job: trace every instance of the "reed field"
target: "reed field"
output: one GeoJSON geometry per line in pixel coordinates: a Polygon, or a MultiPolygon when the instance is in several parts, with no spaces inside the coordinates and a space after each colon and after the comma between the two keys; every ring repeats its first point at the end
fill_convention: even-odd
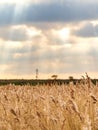
{"type": "Polygon", "coordinates": [[[0,86],[0,130],[98,130],[98,83],[94,84],[93,84],[88,76],[87,77],[82,79],[81,81],[74,84],[71,82],[68,84],[62,84],[62,85],[54,83],[55,84],[50,84],[31,86],[30,85],[18,86],[12,85],[0,86]]]}

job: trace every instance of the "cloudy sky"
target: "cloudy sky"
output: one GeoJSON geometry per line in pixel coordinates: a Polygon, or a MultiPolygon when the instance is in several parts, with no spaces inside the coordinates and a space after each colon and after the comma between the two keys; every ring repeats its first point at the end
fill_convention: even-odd
{"type": "Polygon", "coordinates": [[[0,78],[35,78],[35,71],[37,67],[39,71],[39,78],[50,78],[53,73],[59,75],[59,78],[67,78],[71,75],[77,78],[79,78],[87,72],[93,78],[98,78],[98,0],[2,0],[0,3],[0,78]]]}

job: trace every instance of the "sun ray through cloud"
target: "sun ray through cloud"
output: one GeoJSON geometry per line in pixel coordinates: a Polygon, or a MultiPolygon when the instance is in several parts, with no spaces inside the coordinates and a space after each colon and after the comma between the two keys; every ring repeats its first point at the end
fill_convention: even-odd
{"type": "MultiPolygon", "coordinates": [[[[13,15],[11,21],[12,25],[13,25],[10,30],[8,35],[8,39],[13,39],[13,36],[14,38],[16,34],[14,34],[14,30],[16,29],[17,31],[19,27],[22,28],[18,25],[14,26],[14,23],[15,25],[16,21],[19,21],[21,17],[23,9],[26,8],[26,7],[28,4],[27,0],[23,1],[18,0],[14,1],[16,0],[11,0],[7,1],[9,0],[3,0],[5,1],[0,1],[0,4],[7,5],[5,4],[10,4],[14,6],[13,15]]],[[[11,57],[11,52],[9,52],[15,48],[17,49],[21,47],[22,47],[22,43],[19,41],[16,42],[12,40],[13,41],[9,40],[7,41],[5,41],[3,46],[4,50],[2,51],[6,53],[3,53],[3,61],[2,62],[6,64],[7,64],[9,57],[11,57]]],[[[5,72],[3,73],[6,73],[7,65],[1,69],[5,72]]],[[[27,28],[25,26],[22,27],[27,28]]],[[[30,51],[30,48],[29,49],[30,51]]]]}

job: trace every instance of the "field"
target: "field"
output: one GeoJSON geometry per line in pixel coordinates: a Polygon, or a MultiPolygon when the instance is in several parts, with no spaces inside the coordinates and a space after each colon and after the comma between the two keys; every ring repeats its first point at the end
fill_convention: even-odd
{"type": "Polygon", "coordinates": [[[0,130],[98,130],[98,83],[94,84],[93,84],[88,76],[84,78],[79,82],[78,81],[75,85],[72,81],[68,84],[55,84],[57,83],[49,84],[44,84],[42,85],[38,84],[34,86],[29,85],[19,86],[12,85],[0,86],[0,130]]]}

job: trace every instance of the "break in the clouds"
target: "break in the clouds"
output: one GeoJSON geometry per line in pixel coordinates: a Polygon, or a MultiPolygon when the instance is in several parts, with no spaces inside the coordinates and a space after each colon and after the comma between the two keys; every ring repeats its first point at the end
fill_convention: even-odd
{"type": "Polygon", "coordinates": [[[70,74],[77,77],[85,72],[89,72],[89,74],[95,78],[98,77],[98,72],[97,68],[98,64],[98,37],[97,39],[98,31],[98,4],[97,0],[93,1],[94,0],[79,1],[81,0],[46,0],[48,1],[42,0],[20,0],[4,0],[1,2],[0,0],[0,78],[35,78],[35,71],[37,67],[39,70],[39,78],[49,78],[53,74],[57,74],[61,76],[60,78],[67,78],[70,74]]]}

